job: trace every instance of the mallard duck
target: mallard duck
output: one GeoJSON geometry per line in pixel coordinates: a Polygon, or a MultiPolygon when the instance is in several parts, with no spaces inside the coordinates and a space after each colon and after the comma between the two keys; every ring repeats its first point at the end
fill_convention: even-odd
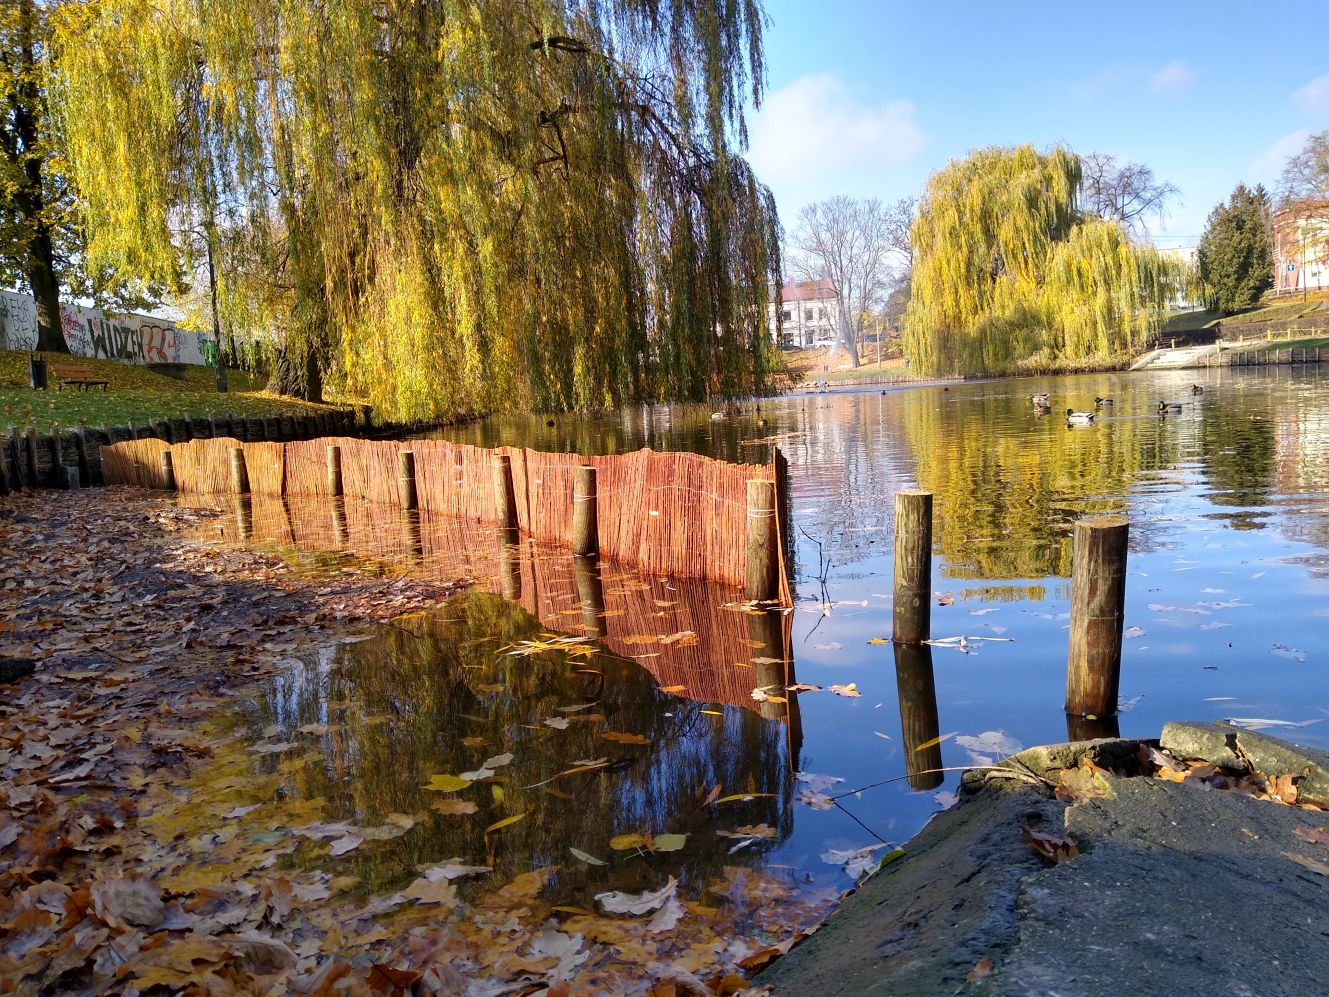
{"type": "Polygon", "coordinates": [[[1100,408],[1103,407],[1110,407],[1114,405],[1113,398],[1095,397],[1094,402],[1096,407],[1100,408]]]}
{"type": "Polygon", "coordinates": [[[1191,387],[1191,394],[1196,395],[1200,394],[1204,392],[1204,387],[1194,383],[1191,387]]]}
{"type": "Polygon", "coordinates": [[[1044,416],[1052,413],[1051,405],[1035,405],[1033,411],[1036,416],[1044,416]]]}
{"type": "Polygon", "coordinates": [[[1088,412],[1077,412],[1070,408],[1066,409],[1066,419],[1068,423],[1087,425],[1092,423],[1095,417],[1094,413],[1088,412]]]}
{"type": "Polygon", "coordinates": [[[1050,393],[1040,393],[1038,394],[1032,394],[1026,397],[1034,407],[1045,407],[1050,405],[1050,393]]]}
{"type": "Polygon", "coordinates": [[[1159,400],[1157,412],[1160,414],[1179,413],[1182,409],[1181,403],[1170,403],[1159,400]]]}

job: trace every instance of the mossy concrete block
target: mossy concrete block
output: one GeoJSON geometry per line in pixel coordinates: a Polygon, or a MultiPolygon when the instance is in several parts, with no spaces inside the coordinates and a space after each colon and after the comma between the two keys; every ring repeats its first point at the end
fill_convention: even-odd
{"type": "Polygon", "coordinates": [[[1241,770],[1249,769],[1268,775],[1295,774],[1299,801],[1329,807],[1329,755],[1324,752],[1223,723],[1170,722],[1164,726],[1160,742],[1162,748],[1181,760],[1201,759],[1217,766],[1241,770]]]}

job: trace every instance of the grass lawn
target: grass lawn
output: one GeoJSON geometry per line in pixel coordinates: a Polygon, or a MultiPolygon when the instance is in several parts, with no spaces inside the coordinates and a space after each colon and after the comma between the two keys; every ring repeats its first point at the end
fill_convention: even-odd
{"type": "Polygon", "coordinates": [[[187,366],[182,380],[140,366],[90,358],[45,354],[48,364],[69,363],[89,370],[109,382],[105,393],[100,387],[81,389],[74,387],[57,390],[54,376],[48,378],[51,386],[41,392],[28,388],[28,352],[0,350],[0,433],[11,426],[47,428],[52,424],[71,427],[77,424],[123,426],[132,421],[139,425],[156,419],[234,415],[253,416],[308,413],[326,408],[263,392],[263,382],[234,369],[227,372],[229,391],[221,396],[215,390],[215,370],[199,366],[187,366]]]}
{"type": "Polygon", "coordinates": [[[1270,341],[1258,347],[1255,351],[1318,348],[1329,348],[1329,336],[1321,336],[1283,341],[1270,341]]]}

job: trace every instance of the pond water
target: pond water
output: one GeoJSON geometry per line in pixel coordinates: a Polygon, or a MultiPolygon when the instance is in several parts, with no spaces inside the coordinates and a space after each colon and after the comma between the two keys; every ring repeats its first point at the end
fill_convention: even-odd
{"type": "MultiPolygon", "coordinates": [[[[641,409],[609,417],[501,418],[445,432],[453,440],[591,452],[681,448],[733,459],[764,459],[773,443],[789,458],[794,611],[758,620],[735,610],[738,592],[647,577],[608,564],[590,572],[564,552],[527,542],[513,548],[494,532],[414,517],[386,523],[372,510],[253,506],[222,530],[230,537],[289,550],[315,569],[474,576],[481,584],[443,609],[297,659],[256,694],[238,729],[251,741],[315,740],[299,765],[270,761],[291,797],[319,801],[310,818],[376,828],[393,814],[415,815],[409,832],[367,842],[345,859],[372,893],[402,888],[420,864],[458,857],[496,870],[470,887],[476,897],[535,867],[561,866],[545,887],[548,902],[588,910],[602,890],[652,890],[674,875],[691,903],[743,912],[726,929],[758,946],[782,931],[753,912],[788,905],[783,930],[812,923],[850,883],[845,853],[903,843],[952,798],[962,766],[989,762],[1020,747],[1106,732],[1154,737],[1167,719],[1264,721],[1268,732],[1329,749],[1329,441],[1329,370],[1277,368],[1102,375],[784,396],[720,421],[699,407],[641,409]],[[1063,714],[1072,525],[1079,516],[1106,511],[1130,517],[1130,548],[1119,718],[1093,724],[1063,714]],[[966,638],[965,645],[896,650],[889,638],[893,491],[917,486],[935,494],[933,638],[966,638]],[[1055,411],[1092,409],[1095,396],[1111,397],[1091,426],[1068,427],[1061,415],[1037,416],[1026,396],[1048,390],[1055,411]],[[821,687],[757,702],[750,690],[797,682],[821,687]],[[436,775],[465,776],[461,789],[424,789],[436,775]],[[1159,417],[1159,400],[1182,402],[1181,412],[1159,417]],[[560,632],[589,642],[553,647],[560,632]],[[736,869],[751,877],[740,902],[736,869]]],[[[327,855],[294,852],[286,862],[327,864],[327,855]]]]}

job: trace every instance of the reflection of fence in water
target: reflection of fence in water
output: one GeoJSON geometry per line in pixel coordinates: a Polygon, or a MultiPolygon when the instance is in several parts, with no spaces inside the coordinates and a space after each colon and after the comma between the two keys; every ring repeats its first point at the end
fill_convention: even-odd
{"type": "MultiPolygon", "coordinates": [[[[502,531],[446,516],[391,510],[371,502],[315,498],[287,499],[258,495],[234,499],[218,523],[223,537],[236,542],[291,546],[310,551],[338,551],[399,566],[425,578],[466,578],[519,604],[550,630],[592,636],[617,655],[634,660],[648,670],[662,687],[681,687],[679,694],[694,700],[754,709],[769,719],[797,721],[796,696],[771,688],[773,696],[788,696],[788,703],[754,701],[754,688],[792,685],[791,614],[776,612],[750,614],[725,606],[743,600],[743,591],[715,583],[650,576],[613,564],[575,558],[560,546],[525,539],[516,544],[502,531]]],[[[216,498],[180,496],[184,503],[215,509],[216,498]]]]}
{"type": "MultiPolygon", "coordinates": [[[[243,450],[251,492],[257,496],[315,497],[332,495],[327,454],[330,445],[340,448],[340,479],[345,496],[400,510],[398,457],[406,449],[414,454],[415,479],[420,509],[478,523],[498,524],[495,482],[497,458],[509,456],[519,529],[539,539],[570,544],[573,530],[573,479],[578,466],[596,467],[600,554],[657,574],[741,584],[747,579],[748,481],[775,481],[778,457],[765,464],[733,464],[690,453],[659,453],[648,451],[591,457],[510,447],[486,449],[436,440],[370,441],[333,437],[307,441],[241,444],[230,438],[198,440],[172,445],[154,438],[110,445],[104,455],[106,482],[165,488],[160,453],[171,451],[176,483],[182,493],[224,494],[230,491],[230,454],[234,447],[243,450]]],[[[785,605],[791,604],[784,572],[780,572],[780,596],[785,605]]]]}

